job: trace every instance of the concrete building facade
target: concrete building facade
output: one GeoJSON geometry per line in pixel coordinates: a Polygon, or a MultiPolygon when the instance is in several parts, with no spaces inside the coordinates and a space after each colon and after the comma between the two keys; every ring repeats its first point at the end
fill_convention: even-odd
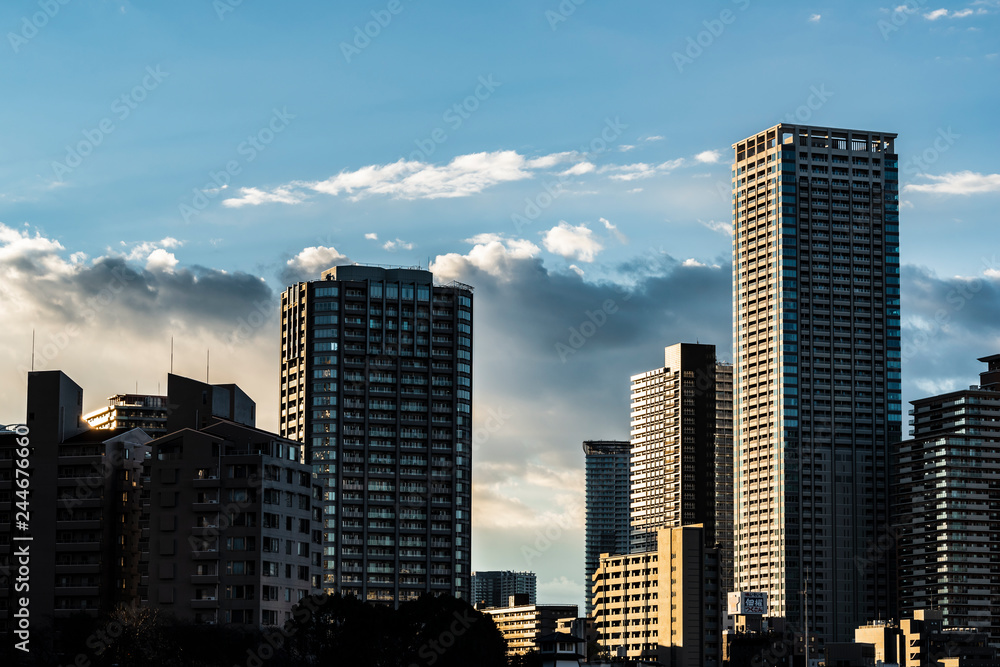
{"type": "Polygon", "coordinates": [[[593,580],[595,609],[592,616],[601,647],[608,652],[608,658],[646,659],[681,667],[715,667],[721,660],[721,594],[718,578],[719,550],[705,547],[704,527],[694,525],[659,529],[656,551],[618,555],[604,554],[593,580]]]}
{"type": "MultiPolygon", "coordinates": [[[[28,374],[27,416],[30,474],[30,609],[33,627],[51,627],[79,612],[94,617],[108,613],[121,604],[135,604],[139,598],[140,574],[141,512],[140,479],[150,437],[139,429],[91,430],[82,417],[83,389],[60,371],[33,371],[28,374]]],[[[6,517],[0,529],[0,539],[4,552],[3,565],[13,567],[14,548],[25,543],[14,541],[14,517],[18,495],[14,468],[16,437],[0,435],[0,517],[6,517]]],[[[0,587],[0,626],[8,627],[11,588],[0,587]]]]}
{"type": "Polygon", "coordinates": [[[559,620],[566,618],[577,618],[578,607],[574,605],[536,605],[532,604],[480,610],[492,619],[506,640],[508,657],[515,657],[539,650],[538,640],[543,636],[555,633],[559,620]]]}
{"type": "Polygon", "coordinates": [[[808,576],[810,595],[808,627],[823,641],[850,641],[858,624],[893,614],[895,575],[890,555],[877,552],[870,568],[857,568],[889,526],[889,452],[901,433],[898,158],[894,146],[896,134],[780,124],[733,144],[733,242],[735,493],[735,589],[768,592],[773,613],[803,623],[802,593],[808,576]]]}
{"type": "Polygon", "coordinates": [[[721,589],[725,594],[734,590],[734,545],[733,534],[734,498],[733,494],[734,472],[733,407],[733,364],[718,362],[716,366],[715,399],[716,410],[714,478],[716,529],[715,539],[720,551],[720,569],[719,576],[721,589]]]}
{"type": "Polygon", "coordinates": [[[437,286],[430,271],[355,266],[337,266],[323,273],[322,280],[294,284],[282,294],[280,420],[282,436],[302,442],[324,493],[323,588],[367,600],[395,604],[427,593],[447,593],[469,600],[471,595],[472,288],[458,283],[437,286]]]}
{"type": "Polygon", "coordinates": [[[911,614],[920,609],[940,609],[945,627],[973,628],[988,634],[994,644],[1000,646],[1000,354],[978,359],[988,365],[976,387],[912,401],[912,438],[895,445],[893,460],[893,503],[895,526],[892,536],[897,551],[901,613],[911,614]]]}
{"type": "Polygon", "coordinates": [[[630,551],[630,468],[631,442],[625,441],[592,440],[584,442],[586,491],[585,542],[585,587],[586,613],[589,618],[593,609],[591,580],[598,567],[602,553],[622,554],[630,551]]]}
{"type": "Polygon", "coordinates": [[[681,343],[665,348],[664,367],[631,376],[631,551],[636,552],[654,551],[657,529],[699,523],[704,526],[705,537],[713,546],[716,540],[715,433],[715,381],[716,359],[714,346],[681,343]]]}
{"type": "Polygon", "coordinates": [[[183,622],[277,626],[290,619],[293,605],[306,596],[320,591],[321,525],[320,487],[312,482],[311,467],[301,462],[301,444],[239,423],[220,421],[201,429],[182,429],[151,442],[151,472],[149,502],[148,605],[169,612],[183,622]]]}

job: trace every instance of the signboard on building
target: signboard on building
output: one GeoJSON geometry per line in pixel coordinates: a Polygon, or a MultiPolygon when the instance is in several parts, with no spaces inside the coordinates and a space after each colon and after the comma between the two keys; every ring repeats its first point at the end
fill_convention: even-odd
{"type": "Polygon", "coordinates": [[[730,592],[728,595],[728,613],[731,615],[767,615],[767,592],[730,592]]]}

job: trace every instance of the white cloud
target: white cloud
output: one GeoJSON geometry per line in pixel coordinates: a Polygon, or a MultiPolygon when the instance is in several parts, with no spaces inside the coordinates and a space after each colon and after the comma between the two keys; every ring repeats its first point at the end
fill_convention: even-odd
{"type": "Polygon", "coordinates": [[[967,195],[1000,191],[1000,174],[981,174],[966,170],[961,172],[943,174],[939,176],[926,174],[923,176],[933,182],[917,184],[912,183],[904,185],[904,191],[917,192],[924,192],[938,194],[948,194],[967,195]]]}
{"type": "Polygon", "coordinates": [[[603,245],[595,238],[592,231],[584,224],[573,226],[562,220],[558,225],[546,231],[542,243],[549,252],[574,260],[585,262],[593,262],[599,252],[603,249],[603,245]]]}
{"type": "Polygon", "coordinates": [[[350,264],[349,258],[338,251],[334,247],[320,246],[306,247],[294,257],[286,262],[286,272],[294,272],[309,280],[318,280],[323,271],[337,265],[350,264]]]}
{"type": "Polygon", "coordinates": [[[388,241],[383,244],[383,248],[388,251],[393,252],[400,249],[405,250],[411,250],[415,247],[413,243],[406,242],[398,238],[388,241]]]}
{"type": "Polygon", "coordinates": [[[556,153],[532,159],[527,161],[526,166],[531,169],[542,169],[549,168],[567,162],[573,161],[579,158],[580,154],[575,151],[564,152],[556,153]]]}
{"type": "Polygon", "coordinates": [[[179,263],[175,255],[167,251],[162,248],[158,248],[150,253],[146,265],[146,269],[150,271],[173,272],[175,266],[179,263]]]}
{"type": "Polygon", "coordinates": [[[532,178],[534,170],[547,169],[564,163],[580,161],[581,155],[575,151],[556,153],[530,159],[511,150],[460,155],[443,166],[403,159],[390,164],[365,166],[353,171],[345,171],[322,181],[294,181],[267,191],[256,188],[241,188],[239,198],[227,199],[222,203],[229,207],[275,203],[298,204],[306,200],[315,193],[337,196],[345,195],[354,200],[368,196],[381,195],[408,200],[464,197],[473,195],[498,184],[532,178]]]}
{"type": "Polygon", "coordinates": [[[646,138],[645,141],[650,142],[661,141],[665,139],[665,137],[660,135],[654,135],[646,138]]]}
{"type": "Polygon", "coordinates": [[[628,144],[624,144],[620,146],[619,145],[618,150],[621,152],[627,152],[635,149],[635,145],[628,144]]]}
{"type": "Polygon", "coordinates": [[[728,236],[732,236],[733,227],[732,223],[728,222],[711,220],[705,221],[699,219],[698,223],[707,228],[715,232],[722,233],[728,236]]]}
{"type": "Polygon", "coordinates": [[[664,174],[670,172],[684,164],[684,158],[673,159],[656,165],[645,163],[636,163],[624,165],[609,165],[601,168],[597,173],[609,173],[612,180],[627,181],[648,178],[658,174],[664,174]]]}
{"type": "MultiPolygon", "coordinates": [[[[171,237],[167,237],[158,241],[140,242],[131,247],[124,255],[125,259],[132,261],[138,261],[150,259],[152,253],[159,249],[171,249],[178,248],[184,245],[184,242],[171,237]]],[[[129,245],[125,242],[121,240],[120,245],[124,247],[129,245]]]]}
{"type": "Polygon", "coordinates": [[[711,164],[718,163],[721,157],[721,152],[717,150],[706,150],[696,155],[695,160],[700,163],[704,163],[711,164]]]}
{"type": "MultiPolygon", "coordinates": [[[[944,8],[939,9],[923,14],[924,18],[930,21],[935,21],[942,18],[955,19],[968,17],[974,15],[988,14],[990,12],[982,6],[977,9],[967,8],[960,10],[950,11],[944,8]]],[[[973,5],[983,5],[988,3],[980,2],[974,2],[973,5]]]]}
{"type": "Polygon", "coordinates": [[[296,191],[287,186],[281,186],[268,192],[257,188],[240,188],[240,197],[226,199],[222,201],[223,206],[231,208],[238,208],[248,205],[255,206],[269,203],[294,204],[302,203],[307,198],[307,194],[300,191],[296,191]]]}
{"type": "Polygon", "coordinates": [[[479,270],[504,280],[511,280],[513,265],[520,260],[531,259],[541,252],[540,248],[529,241],[521,239],[507,239],[499,234],[479,234],[466,241],[475,245],[467,254],[450,253],[437,256],[430,265],[429,270],[442,279],[455,279],[466,274],[471,269],[479,270]]]}
{"type": "Polygon", "coordinates": [[[561,173],[560,175],[567,176],[574,176],[581,175],[595,171],[595,165],[587,160],[576,164],[561,173]]]}
{"type": "Polygon", "coordinates": [[[376,233],[366,233],[363,237],[367,240],[373,240],[377,241],[378,239],[378,234],[376,233]]]}
{"type": "Polygon", "coordinates": [[[578,276],[582,278],[584,276],[584,272],[581,268],[574,264],[570,264],[568,268],[578,275],[578,276]]]}
{"type": "Polygon", "coordinates": [[[643,192],[644,188],[638,187],[637,188],[633,188],[627,191],[627,193],[632,194],[643,192]]]}
{"type": "Polygon", "coordinates": [[[821,14],[813,14],[807,19],[811,22],[818,23],[821,19],[822,18],[821,14]]]}
{"type": "Polygon", "coordinates": [[[613,224],[605,218],[599,218],[599,221],[603,223],[606,229],[622,244],[627,244],[629,239],[613,224]]]}

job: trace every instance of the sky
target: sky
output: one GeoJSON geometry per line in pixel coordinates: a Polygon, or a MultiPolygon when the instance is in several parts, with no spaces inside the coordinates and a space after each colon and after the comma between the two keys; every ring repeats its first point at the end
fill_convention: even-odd
{"type": "Polygon", "coordinates": [[[904,401],[974,384],[981,369],[977,357],[1000,352],[1000,164],[1000,37],[1000,1],[879,3],[724,1],[691,3],[510,0],[502,3],[402,0],[276,3],[235,0],[166,3],[99,0],[35,0],[0,4],[0,264],[0,424],[22,421],[33,331],[36,369],[62,369],[84,388],[85,410],[97,409],[112,393],[164,391],[174,339],[174,372],[242,386],[258,403],[258,426],[277,430],[278,300],[284,286],[345,262],[429,267],[440,281],[459,280],[475,287],[473,568],[536,571],[539,602],[583,604],[584,439],[628,439],[628,377],[663,365],[663,347],[678,342],[715,343],[720,359],[731,359],[731,144],[781,122],[898,133],[902,185],[901,230],[904,401]]]}

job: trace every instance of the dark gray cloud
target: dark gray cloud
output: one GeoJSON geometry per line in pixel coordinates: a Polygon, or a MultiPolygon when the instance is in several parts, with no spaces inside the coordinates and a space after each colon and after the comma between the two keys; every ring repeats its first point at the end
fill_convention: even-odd
{"type": "Polygon", "coordinates": [[[946,391],[960,389],[978,382],[979,374],[985,367],[976,358],[1000,352],[1000,275],[995,272],[994,263],[985,262],[970,268],[973,276],[965,277],[940,278],[928,268],[904,265],[901,274],[901,296],[904,402],[946,391]]]}

